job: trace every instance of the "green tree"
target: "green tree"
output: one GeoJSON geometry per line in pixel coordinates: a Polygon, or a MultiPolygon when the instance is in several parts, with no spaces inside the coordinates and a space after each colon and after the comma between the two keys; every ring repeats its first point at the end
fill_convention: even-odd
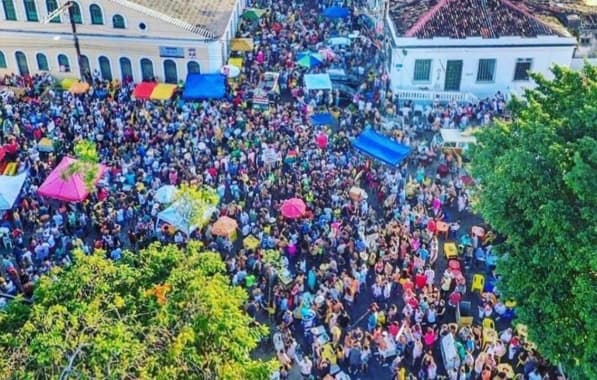
{"type": "Polygon", "coordinates": [[[472,153],[472,173],[480,182],[477,208],[488,223],[508,238],[500,249],[503,254],[498,264],[498,271],[503,277],[499,286],[505,295],[517,300],[517,322],[528,325],[530,337],[538,346],[540,352],[554,364],[561,363],[572,378],[597,379],[597,373],[597,296],[597,255],[595,251],[597,244],[597,107],[597,67],[587,64],[582,71],[576,72],[560,67],[553,68],[554,80],[548,80],[537,74],[532,75],[538,86],[533,90],[527,90],[523,98],[511,101],[512,122],[496,122],[494,126],[480,131],[477,136],[478,142],[472,153]]]}
{"type": "Polygon", "coordinates": [[[37,283],[33,307],[14,300],[0,316],[0,379],[134,379],[267,379],[274,363],[251,359],[250,354],[268,329],[256,322],[242,310],[248,294],[241,288],[230,286],[220,254],[202,251],[198,244],[191,244],[184,251],[173,245],[164,246],[154,245],[136,254],[126,252],[120,262],[107,261],[103,252],[87,256],[77,252],[73,265],[66,269],[56,269],[37,283]]]}
{"type": "Polygon", "coordinates": [[[173,204],[181,218],[187,225],[201,227],[208,223],[219,202],[219,198],[215,189],[207,186],[196,186],[183,183],[180,186],[174,198],[173,204]]]}
{"type": "Polygon", "coordinates": [[[99,167],[99,155],[98,155],[95,143],[88,140],[79,140],[74,147],[74,154],[77,160],[77,161],[71,163],[68,168],[61,173],[63,179],[67,179],[74,175],[80,175],[88,191],[92,193],[95,189],[95,182],[98,175],[99,167]]]}

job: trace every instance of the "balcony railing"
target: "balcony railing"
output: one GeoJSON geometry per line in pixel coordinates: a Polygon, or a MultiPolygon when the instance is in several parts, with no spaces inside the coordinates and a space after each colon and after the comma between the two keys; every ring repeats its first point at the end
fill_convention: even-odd
{"type": "Polygon", "coordinates": [[[476,96],[470,93],[462,92],[440,91],[410,90],[400,89],[395,91],[395,94],[401,99],[411,100],[415,102],[432,102],[437,100],[442,103],[448,103],[452,102],[463,103],[471,103],[476,104],[479,100],[476,96]]]}

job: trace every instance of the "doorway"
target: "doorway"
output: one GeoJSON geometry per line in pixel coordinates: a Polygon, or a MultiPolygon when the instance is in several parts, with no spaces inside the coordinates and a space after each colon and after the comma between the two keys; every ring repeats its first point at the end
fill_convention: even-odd
{"type": "Polygon", "coordinates": [[[460,91],[461,80],[463,64],[463,60],[448,60],[446,68],[445,82],[444,91],[460,91]]]}

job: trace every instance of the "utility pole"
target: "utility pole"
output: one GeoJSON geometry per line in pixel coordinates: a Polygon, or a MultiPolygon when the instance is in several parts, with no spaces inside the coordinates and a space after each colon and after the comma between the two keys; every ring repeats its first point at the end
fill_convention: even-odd
{"type": "Polygon", "coordinates": [[[47,24],[56,17],[61,15],[67,11],[68,11],[69,20],[73,37],[73,39],[79,70],[80,78],[89,82],[90,78],[90,73],[85,73],[82,63],[80,46],[77,31],[75,19],[75,11],[74,7],[75,3],[72,1],[68,1],[53,11],[40,21],[40,23],[47,24]]]}

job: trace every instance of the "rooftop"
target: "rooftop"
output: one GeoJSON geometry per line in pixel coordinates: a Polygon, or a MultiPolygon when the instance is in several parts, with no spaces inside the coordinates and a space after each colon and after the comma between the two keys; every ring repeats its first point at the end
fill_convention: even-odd
{"type": "Polygon", "coordinates": [[[474,37],[493,38],[510,36],[533,37],[540,35],[562,35],[560,33],[521,7],[509,0],[395,0],[390,7],[390,14],[394,22],[395,28],[399,35],[408,37],[427,38],[439,37],[460,38],[474,37]]]}
{"type": "Polygon", "coordinates": [[[124,6],[180,27],[191,32],[198,34],[205,38],[216,38],[224,34],[230,18],[238,0],[111,0],[124,6]]]}

